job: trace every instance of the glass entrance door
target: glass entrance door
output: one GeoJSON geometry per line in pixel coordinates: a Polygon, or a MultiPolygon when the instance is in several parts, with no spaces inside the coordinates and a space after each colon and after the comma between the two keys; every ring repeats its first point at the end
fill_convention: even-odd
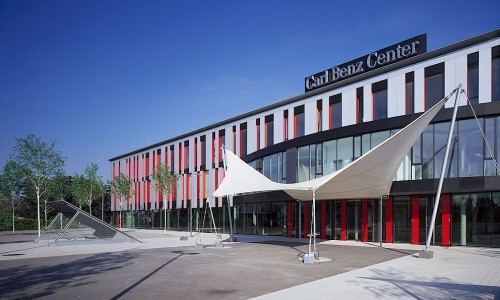
{"type": "Polygon", "coordinates": [[[411,201],[405,200],[399,200],[395,199],[393,202],[393,234],[394,242],[405,243],[410,243],[411,241],[411,207],[410,208],[411,201]]]}

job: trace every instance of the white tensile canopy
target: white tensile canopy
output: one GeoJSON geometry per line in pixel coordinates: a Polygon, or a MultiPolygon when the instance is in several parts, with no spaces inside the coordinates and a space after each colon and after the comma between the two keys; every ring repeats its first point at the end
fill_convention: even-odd
{"type": "Polygon", "coordinates": [[[364,198],[377,199],[389,194],[396,173],[404,158],[426,127],[440,110],[454,91],[450,95],[443,99],[396,134],[351,163],[343,169],[316,179],[298,183],[290,184],[277,183],[270,180],[243,161],[230,151],[225,148],[225,164],[226,170],[224,179],[212,196],[217,197],[241,194],[283,190],[294,199],[305,201],[313,200],[311,196],[315,194],[316,200],[337,199],[357,199],[364,198]]]}

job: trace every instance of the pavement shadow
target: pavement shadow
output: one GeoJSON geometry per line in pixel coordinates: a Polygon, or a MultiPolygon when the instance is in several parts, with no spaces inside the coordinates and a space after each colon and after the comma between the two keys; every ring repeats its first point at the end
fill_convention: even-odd
{"type": "Polygon", "coordinates": [[[172,253],[174,253],[178,254],[178,255],[171,259],[167,261],[163,264],[145,276],[138,280],[138,281],[131,285],[126,289],[111,298],[113,300],[120,299],[143,282],[168,265],[178,259],[184,255],[195,256],[193,255],[197,255],[200,253],[192,252],[176,251],[172,251],[172,253]]]}
{"type": "Polygon", "coordinates": [[[80,259],[51,266],[47,266],[33,267],[28,264],[7,268],[3,268],[0,280],[1,291],[0,298],[7,299],[30,299],[44,297],[49,297],[54,294],[60,289],[69,288],[85,285],[91,286],[94,282],[92,277],[98,274],[121,268],[125,266],[138,255],[137,253],[125,252],[120,253],[103,253],[80,259]]]}
{"type": "Polygon", "coordinates": [[[391,298],[410,297],[416,299],[480,299],[491,298],[498,299],[500,296],[500,287],[496,286],[492,286],[458,283],[448,278],[439,276],[424,275],[416,276],[412,274],[393,269],[386,270],[372,269],[374,276],[356,277],[361,280],[380,281],[388,284],[381,284],[371,285],[364,283],[354,281],[368,290],[377,298],[391,298]]]}

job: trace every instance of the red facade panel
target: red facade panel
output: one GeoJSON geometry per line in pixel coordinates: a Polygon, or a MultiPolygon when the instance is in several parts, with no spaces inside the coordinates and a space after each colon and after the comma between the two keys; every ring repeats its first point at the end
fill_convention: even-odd
{"type": "Polygon", "coordinates": [[[346,234],[346,216],[347,200],[340,200],[341,204],[341,240],[345,240],[347,239],[346,234]]]}
{"type": "Polygon", "coordinates": [[[324,240],[326,239],[326,209],[327,211],[326,201],[321,201],[321,225],[320,238],[324,240]]]}
{"type": "Polygon", "coordinates": [[[368,200],[366,199],[362,199],[362,240],[363,242],[367,242],[368,240],[368,200]]]}
{"type": "Polygon", "coordinates": [[[386,243],[391,243],[393,242],[392,233],[392,199],[390,196],[386,201],[386,243]]]}
{"type": "Polygon", "coordinates": [[[287,207],[287,237],[292,237],[292,228],[293,224],[292,213],[292,203],[290,202],[288,202],[287,207]]]}
{"type": "Polygon", "coordinates": [[[450,240],[450,196],[451,195],[447,194],[446,195],[442,195],[441,199],[442,205],[442,246],[449,246],[451,245],[450,240]]]}
{"type": "Polygon", "coordinates": [[[303,225],[304,237],[306,237],[307,239],[309,232],[309,204],[308,202],[304,202],[304,208],[303,225]]]}
{"type": "Polygon", "coordinates": [[[411,202],[412,211],[411,218],[412,235],[411,236],[411,243],[414,244],[418,245],[419,243],[419,197],[417,196],[413,196],[411,202]]]}

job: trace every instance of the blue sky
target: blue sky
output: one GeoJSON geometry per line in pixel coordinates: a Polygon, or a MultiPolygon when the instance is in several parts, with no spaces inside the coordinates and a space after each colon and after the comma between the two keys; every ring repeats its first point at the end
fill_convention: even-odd
{"type": "Polygon", "coordinates": [[[104,179],[111,179],[108,159],[303,93],[305,77],[417,35],[427,33],[428,50],[433,50],[500,27],[500,1],[237,1],[101,1],[57,1],[0,0],[0,169],[11,154],[15,139],[33,133],[50,142],[55,141],[66,159],[67,174],[82,173],[88,163],[96,162],[104,179]]]}

